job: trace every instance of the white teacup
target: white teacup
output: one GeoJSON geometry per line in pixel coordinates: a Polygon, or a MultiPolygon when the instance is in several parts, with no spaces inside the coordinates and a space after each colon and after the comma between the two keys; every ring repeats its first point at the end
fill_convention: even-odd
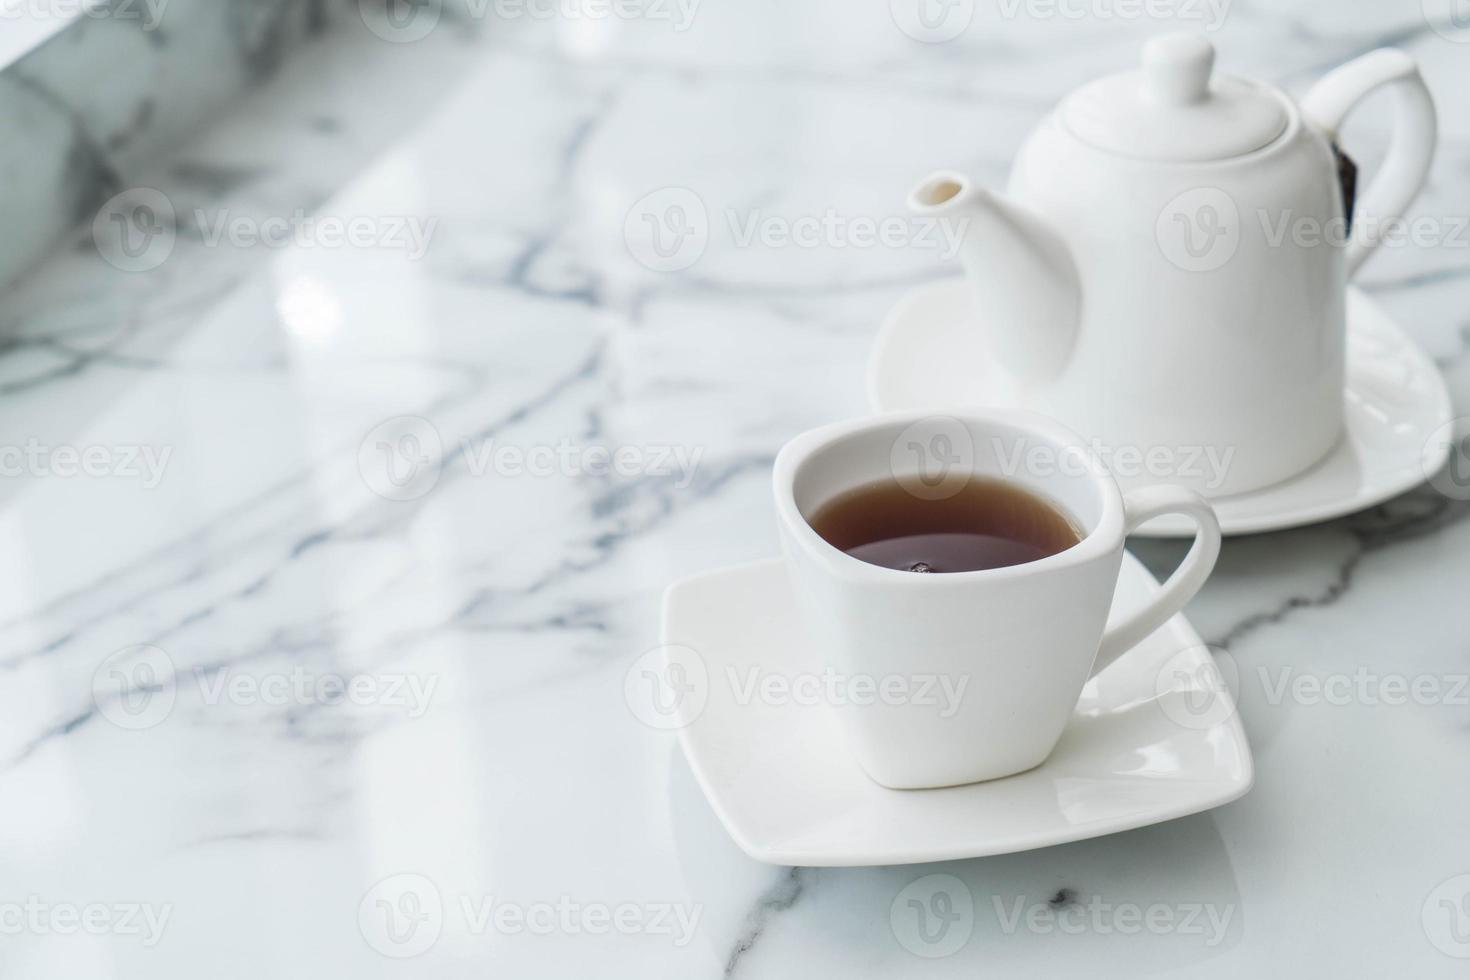
{"type": "Polygon", "coordinates": [[[835,424],[800,435],[781,449],[774,466],[774,492],[785,558],[807,632],[834,671],[879,685],[889,678],[941,677],[961,696],[941,711],[931,701],[847,700],[841,707],[851,748],[868,775],[883,786],[905,789],[939,787],[1004,777],[1040,765],[1056,746],[1085,682],[1166,622],[1200,589],[1213,567],[1221,545],[1218,524],[1210,504],[1194,492],[1174,486],[1144,488],[1124,495],[1080,437],[1052,420],[1030,414],[963,411],[947,417],[912,411],[835,424]],[[811,527],[808,519],[822,505],[847,489],[895,478],[921,498],[955,493],[975,476],[1002,479],[1021,486],[1065,510],[1081,530],[1081,540],[1071,548],[1030,563],[970,572],[923,574],[871,565],[832,546],[811,527]],[[1110,623],[1108,619],[1127,533],[1166,512],[1188,515],[1199,527],[1191,550],[1151,603],[1110,623]]]}

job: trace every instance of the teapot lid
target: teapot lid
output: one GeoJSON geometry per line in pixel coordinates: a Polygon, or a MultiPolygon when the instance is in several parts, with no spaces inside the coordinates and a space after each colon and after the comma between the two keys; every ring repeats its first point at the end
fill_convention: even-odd
{"type": "Polygon", "coordinates": [[[1287,110],[1266,86],[1229,76],[1212,76],[1215,51],[1208,39],[1188,32],[1157,36],[1144,45],[1140,69],[1108,76],[1085,85],[1066,98],[1058,111],[1063,126],[1078,138],[1101,149],[1131,157],[1170,162],[1196,162],[1222,159],[1249,153],[1273,141],[1287,127],[1287,110]]]}

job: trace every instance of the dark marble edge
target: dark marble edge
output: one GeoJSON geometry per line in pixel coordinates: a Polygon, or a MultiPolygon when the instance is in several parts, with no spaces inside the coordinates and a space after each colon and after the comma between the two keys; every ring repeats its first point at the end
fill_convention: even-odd
{"type": "Polygon", "coordinates": [[[60,33],[73,28],[82,16],[80,12],[67,15],[67,19],[57,18],[54,22],[42,25],[36,24],[28,24],[24,26],[7,27],[6,31],[14,31],[0,41],[0,73],[24,59],[38,48],[49,42],[60,33]]]}
{"type": "Polygon", "coordinates": [[[199,120],[273,73],[302,42],[326,32],[329,9],[346,9],[339,0],[126,0],[104,0],[85,12],[78,12],[48,33],[37,29],[35,42],[18,46],[8,59],[0,53],[0,124],[18,125],[28,119],[49,117],[63,137],[59,142],[35,134],[53,132],[42,127],[1,153],[9,176],[2,190],[7,200],[30,202],[31,210],[9,227],[9,249],[0,250],[0,290],[50,255],[70,229],[92,218],[108,199],[126,187],[129,174],[168,154],[199,120]],[[170,76],[196,61],[184,53],[190,45],[213,41],[232,52],[228,61],[196,60],[214,74],[211,85],[159,87],[157,76],[170,76]],[[135,62],[140,54],[171,70],[122,72],[103,87],[87,67],[125,56],[135,62]]]}

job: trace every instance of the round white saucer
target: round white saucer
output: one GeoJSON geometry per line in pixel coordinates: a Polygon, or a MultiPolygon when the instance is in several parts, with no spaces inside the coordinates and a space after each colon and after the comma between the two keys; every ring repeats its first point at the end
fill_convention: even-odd
{"type": "MultiPolygon", "coordinates": [[[[1449,447],[1429,448],[1431,436],[1452,417],[1451,403],[1440,372],[1418,346],[1382,310],[1359,290],[1349,289],[1345,435],[1336,448],[1318,464],[1294,478],[1260,490],[1213,500],[1224,534],[1253,533],[1315,523],[1366,508],[1416,486],[1443,463],[1449,447]]],[[[1004,408],[1017,407],[1003,378],[992,376],[965,279],[953,279],[927,285],[908,294],[890,311],[870,354],[868,377],[869,402],[875,411],[972,406],[1004,408]]],[[[1137,534],[1154,537],[1190,536],[1194,532],[1186,520],[1166,516],[1143,526],[1137,534]]]]}

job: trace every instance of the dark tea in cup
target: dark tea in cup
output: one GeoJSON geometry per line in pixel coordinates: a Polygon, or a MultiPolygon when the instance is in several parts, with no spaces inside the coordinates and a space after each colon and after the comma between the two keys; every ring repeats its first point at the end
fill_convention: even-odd
{"type": "Polygon", "coordinates": [[[829,544],[872,565],[921,573],[948,573],[1000,568],[1036,561],[1075,546],[1081,538],[1076,522],[1055,504],[1017,484],[993,478],[972,478],[959,491],[939,499],[921,499],[896,480],[873,482],[842,492],[818,508],[810,518],[811,527],[829,544]]]}

